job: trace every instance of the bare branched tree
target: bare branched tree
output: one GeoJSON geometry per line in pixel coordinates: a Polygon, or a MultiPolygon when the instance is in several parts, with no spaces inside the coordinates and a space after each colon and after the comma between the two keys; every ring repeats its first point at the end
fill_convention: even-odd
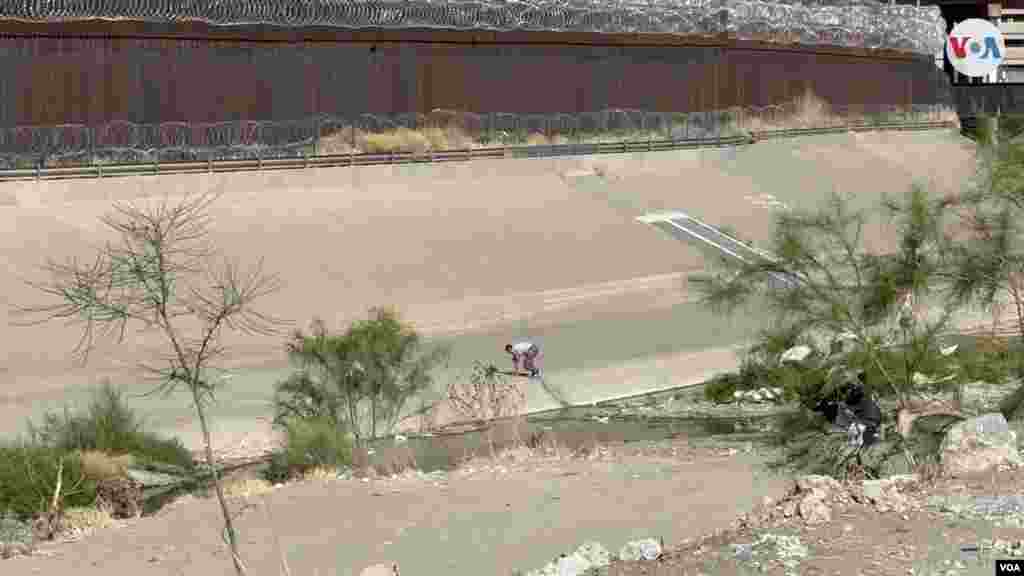
{"type": "Polygon", "coordinates": [[[219,196],[211,193],[187,196],[174,204],[167,198],[155,205],[114,204],[113,211],[100,219],[120,240],[100,247],[93,261],[48,262],[42,269],[50,278],[30,284],[57,302],[14,309],[18,315],[31,318],[23,324],[36,324],[61,319],[82,327],[82,337],[74,352],[84,365],[99,337],[111,337],[121,344],[130,325],[161,335],[167,350],[156,361],[141,366],[160,383],[153,392],[170,393],[182,387],[189,392],[201,429],[206,457],[225,524],[225,540],[230,549],[237,573],[245,573],[238,553],[237,536],[224,497],[214,455],[207,409],[220,379],[211,377],[215,362],[227,352],[220,338],[224,331],[265,335],[277,334],[284,322],[253,310],[253,302],[281,287],[277,278],[263,273],[261,262],[248,271],[219,256],[209,242],[210,206],[219,196]]]}

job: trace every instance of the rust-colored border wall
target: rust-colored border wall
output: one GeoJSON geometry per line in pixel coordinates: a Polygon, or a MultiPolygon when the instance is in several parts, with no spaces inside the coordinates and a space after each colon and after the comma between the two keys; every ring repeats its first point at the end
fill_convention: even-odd
{"type": "Polygon", "coordinates": [[[0,23],[0,127],[72,123],[96,125],[118,120],[140,123],[246,120],[294,120],[318,114],[345,116],[423,112],[438,108],[483,113],[575,113],[617,108],[680,112],[778,104],[794,98],[808,88],[837,105],[894,105],[951,103],[948,81],[928,58],[837,49],[801,49],[727,40],[625,35],[419,31],[346,32],[319,30],[285,30],[262,27],[219,29],[198,25],[161,25],[93,22],[58,25],[0,23]]]}

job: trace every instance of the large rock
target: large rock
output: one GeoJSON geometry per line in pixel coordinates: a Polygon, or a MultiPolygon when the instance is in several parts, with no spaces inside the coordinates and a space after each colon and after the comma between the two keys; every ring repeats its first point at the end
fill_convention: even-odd
{"type": "Polygon", "coordinates": [[[818,475],[805,475],[796,478],[795,481],[796,492],[802,494],[820,494],[822,498],[826,498],[837,492],[842,490],[842,485],[834,478],[828,476],[818,475]]]}
{"type": "Polygon", "coordinates": [[[796,478],[795,494],[798,499],[796,509],[802,519],[808,524],[813,525],[825,523],[831,521],[831,509],[829,502],[839,493],[843,492],[842,485],[832,477],[817,475],[808,475],[796,478]]]}
{"type": "Polygon", "coordinates": [[[874,505],[877,510],[881,512],[893,511],[900,512],[906,508],[908,503],[906,496],[902,492],[902,487],[916,483],[918,479],[916,475],[900,475],[874,480],[863,480],[862,485],[863,495],[868,502],[874,505]]]}
{"type": "Polygon", "coordinates": [[[954,424],[946,434],[941,447],[941,459],[944,472],[952,476],[957,476],[990,470],[1001,465],[1019,466],[1022,462],[1017,445],[1016,433],[1009,429],[1008,423],[1002,415],[997,413],[989,413],[954,424]]]}
{"type": "Polygon", "coordinates": [[[798,504],[798,511],[801,517],[807,524],[812,525],[822,524],[831,521],[831,508],[822,497],[808,496],[800,500],[798,504]]]}

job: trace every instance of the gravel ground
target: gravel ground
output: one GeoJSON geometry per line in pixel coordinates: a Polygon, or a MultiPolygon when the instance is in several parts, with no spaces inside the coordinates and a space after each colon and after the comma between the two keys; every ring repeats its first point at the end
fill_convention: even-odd
{"type": "Polygon", "coordinates": [[[843,503],[833,503],[831,520],[821,525],[808,525],[795,514],[788,516],[778,512],[786,507],[784,502],[765,501],[760,509],[736,522],[730,529],[677,545],[656,561],[614,564],[601,574],[621,576],[644,574],[652,576],[688,574],[721,575],[841,575],[978,576],[992,574],[995,559],[1024,558],[1024,499],[1019,495],[1024,487],[1024,476],[1017,470],[1002,470],[962,480],[945,479],[904,489],[905,506],[883,512],[869,504],[850,499],[843,503]]]}

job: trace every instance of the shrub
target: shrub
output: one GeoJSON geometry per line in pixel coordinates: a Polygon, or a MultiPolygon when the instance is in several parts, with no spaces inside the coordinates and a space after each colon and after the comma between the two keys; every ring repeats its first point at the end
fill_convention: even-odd
{"type": "Polygon", "coordinates": [[[79,457],[75,454],[53,447],[35,445],[28,442],[19,442],[0,446],[0,511],[8,511],[20,519],[28,519],[48,510],[56,487],[57,473],[62,463],[60,502],[62,506],[89,506],[94,503],[96,494],[96,483],[84,474],[79,457]]]}
{"type": "Polygon", "coordinates": [[[28,522],[20,519],[10,512],[0,512],[0,552],[4,543],[17,543],[27,545],[33,543],[33,537],[31,527],[28,522]]]}
{"type": "Polygon", "coordinates": [[[191,470],[194,464],[192,456],[179,440],[163,438],[146,430],[144,423],[124,402],[121,394],[107,382],[96,391],[90,404],[85,412],[75,413],[66,408],[62,414],[46,413],[38,427],[29,422],[29,435],[34,443],[68,452],[77,451],[92,451],[110,454],[132,454],[139,462],[153,462],[171,464],[191,470]]]}
{"type": "Polygon", "coordinates": [[[704,396],[708,401],[716,403],[724,403],[733,401],[735,391],[739,389],[740,377],[737,373],[730,373],[718,376],[708,381],[704,386],[704,396]]]}
{"type": "Polygon", "coordinates": [[[985,341],[975,341],[966,346],[962,344],[956,354],[959,367],[966,382],[979,381],[995,384],[1007,381],[1018,366],[1021,354],[1019,348],[1009,346],[1006,342],[995,339],[985,339],[985,341]]]}
{"type": "Polygon", "coordinates": [[[352,442],[349,434],[330,419],[321,417],[305,419],[294,419],[284,422],[282,426],[285,434],[285,442],[283,450],[273,456],[266,478],[269,482],[279,482],[299,476],[314,468],[341,468],[350,464],[352,456],[352,442]]]}
{"type": "Polygon", "coordinates": [[[299,368],[293,375],[276,385],[273,403],[276,424],[296,419],[324,419],[351,432],[358,445],[365,439],[377,437],[379,432],[390,433],[404,415],[407,403],[433,386],[433,370],[448,358],[448,348],[425,345],[419,334],[390,310],[377,308],[370,311],[369,318],[355,322],[342,334],[330,334],[321,320],[315,321],[310,335],[297,330],[288,344],[289,355],[299,368]]]}

